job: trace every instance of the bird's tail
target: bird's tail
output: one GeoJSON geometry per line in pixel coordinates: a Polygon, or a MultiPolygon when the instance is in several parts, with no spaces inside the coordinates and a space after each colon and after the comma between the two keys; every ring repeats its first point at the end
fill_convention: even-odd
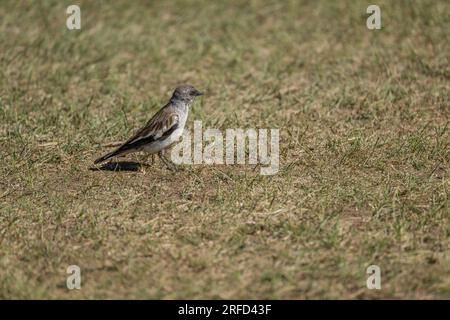
{"type": "Polygon", "coordinates": [[[103,162],[108,159],[117,155],[120,153],[120,150],[115,150],[111,152],[106,154],[99,158],[94,161],[94,164],[99,164],[97,163],[103,162]]]}

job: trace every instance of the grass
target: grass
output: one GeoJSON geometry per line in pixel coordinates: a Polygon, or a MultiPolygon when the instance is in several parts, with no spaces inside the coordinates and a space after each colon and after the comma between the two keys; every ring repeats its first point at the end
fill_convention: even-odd
{"type": "MultiPolygon", "coordinates": [[[[448,1],[377,1],[382,11],[382,30],[371,31],[366,28],[367,3],[351,1],[255,1],[211,2],[79,1],[83,29],[69,32],[65,25],[67,4],[60,1],[7,1],[0,5],[0,155],[0,298],[154,298],[291,298],[416,298],[423,299],[450,298],[449,129],[450,101],[450,6],[448,1]],[[249,166],[185,166],[184,170],[173,174],[156,163],[150,168],[133,172],[91,171],[92,161],[107,150],[103,144],[125,139],[167,100],[175,85],[189,82],[207,93],[194,106],[187,125],[192,130],[193,120],[202,120],[204,128],[280,128],[280,172],[275,176],[261,176],[249,166]],[[373,263],[382,267],[382,290],[366,289],[366,268],[373,263]],[[76,263],[82,271],[82,290],[66,289],[66,267],[76,263]]],[[[137,161],[140,155],[129,155],[128,160],[137,161]]]]}

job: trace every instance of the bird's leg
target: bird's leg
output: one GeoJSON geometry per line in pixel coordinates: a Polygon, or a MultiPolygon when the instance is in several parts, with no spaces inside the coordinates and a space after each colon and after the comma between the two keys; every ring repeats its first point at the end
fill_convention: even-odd
{"type": "Polygon", "coordinates": [[[166,160],[168,164],[171,169],[171,170],[175,171],[179,170],[178,169],[175,163],[174,163],[170,160],[166,158],[164,159],[166,160]]]}
{"type": "Polygon", "coordinates": [[[168,169],[172,171],[176,171],[176,165],[172,162],[164,157],[164,150],[160,150],[162,151],[158,152],[158,155],[161,160],[168,169]]]}

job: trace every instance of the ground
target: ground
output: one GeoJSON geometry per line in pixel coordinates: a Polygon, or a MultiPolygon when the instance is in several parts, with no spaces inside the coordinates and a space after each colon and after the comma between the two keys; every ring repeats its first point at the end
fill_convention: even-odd
{"type": "MultiPolygon", "coordinates": [[[[367,30],[367,1],[155,1],[77,1],[81,9],[81,30],[66,29],[66,7],[72,3],[61,1],[5,1],[0,4],[0,156],[0,298],[136,298],[140,299],[199,298],[328,298],[450,298],[449,131],[450,99],[450,3],[446,1],[377,1],[382,13],[382,30],[367,30]],[[111,149],[104,145],[126,139],[167,101],[175,85],[190,82],[206,94],[194,104],[186,129],[192,130],[194,119],[211,128],[280,128],[280,169],[277,175],[263,176],[250,165],[184,165],[179,172],[171,173],[158,163],[132,171],[94,171],[93,160],[111,149]],[[366,269],[370,264],[381,267],[381,290],[366,289],[366,269]],[[67,266],[79,265],[82,277],[81,290],[66,289],[67,266]]],[[[136,154],[121,160],[141,163],[142,155],[136,154]]]]}

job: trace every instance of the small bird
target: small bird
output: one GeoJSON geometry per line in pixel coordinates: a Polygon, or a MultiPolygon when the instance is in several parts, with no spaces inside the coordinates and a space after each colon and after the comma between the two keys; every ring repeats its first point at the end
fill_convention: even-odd
{"type": "Polygon", "coordinates": [[[175,164],[164,157],[164,150],[179,140],[182,134],[186,123],[190,107],[194,101],[195,97],[204,95],[191,85],[181,85],[176,88],[167,104],[160,109],[151,119],[128,140],[116,149],[94,161],[95,165],[113,157],[122,156],[131,153],[142,151],[152,154],[158,153],[159,157],[166,167],[171,170],[175,170],[175,164]]]}

